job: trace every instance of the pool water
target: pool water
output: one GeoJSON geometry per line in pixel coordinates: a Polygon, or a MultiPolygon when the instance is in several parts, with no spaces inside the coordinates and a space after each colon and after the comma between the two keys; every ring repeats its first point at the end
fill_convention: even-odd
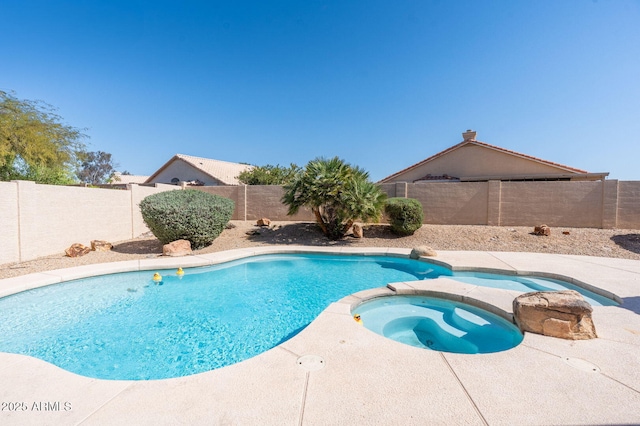
{"type": "Polygon", "coordinates": [[[361,304],[354,310],[354,314],[360,314],[363,326],[376,333],[401,343],[421,348],[439,351],[468,354],[491,353],[510,349],[521,343],[523,336],[517,327],[499,316],[467,304],[441,299],[419,296],[389,296],[375,299],[361,304]]]}
{"type": "Polygon", "coordinates": [[[178,277],[175,270],[161,272],[163,281],[155,284],[152,271],[105,275],[48,286],[0,298],[0,351],[34,356],[80,375],[104,379],[147,380],[185,376],[215,369],[253,357],[287,340],[302,330],[330,304],[350,294],[366,289],[384,286],[389,283],[451,276],[451,272],[443,267],[410,259],[379,256],[346,256],[315,254],[299,255],[258,256],[203,268],[186,269],[184,277],[178,277]]]}

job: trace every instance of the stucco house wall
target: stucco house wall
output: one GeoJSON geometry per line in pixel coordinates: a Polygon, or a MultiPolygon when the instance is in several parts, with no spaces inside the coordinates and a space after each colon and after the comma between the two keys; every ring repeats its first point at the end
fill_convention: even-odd
{"type": "Polygon", "coordinates": [[[502,176],[506,177],[526,174],[534,176],[539,176],[551,174],[566,173],[566,171],[548,165],[476,145],[465,145],[415,168],[395,177],[393,181],[402,181],[413,182],[428,175],[437,176],[446,174],[450,176],[460,177],[502,176]]]}
{"type": "Polygon", "coordinates": [[[198,180],[209,186],[223,185],[220,181],[197,169],[183,160],[180,159],[176,159],[159,172],[149,183],[176,184],[181,181],[194,181],[198,180]],[[176,182],[172,182],[173,178],[178,180],[176,182]]]}
{"type": "Polygon", "coordinates": [[[586,171],[495,146],[476,140],[476,131],[469,130],[463,133],[463,141],[430,157],[382,179],[379,183],[387,183],[406,182],[410,183],[443,182],[456,183],[460,181],[481,181],[500,180],[504,181],[515,180],[519,181],[528,180],[583,180],[590,181],[603,180],[609,173],[590,173],[586,171]]]}

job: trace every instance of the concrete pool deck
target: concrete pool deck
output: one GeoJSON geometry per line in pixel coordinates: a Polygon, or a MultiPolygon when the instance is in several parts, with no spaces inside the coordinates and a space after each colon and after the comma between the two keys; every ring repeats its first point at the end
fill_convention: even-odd
{"type": "MultiPolygon", "coordinates": [[[[514,273],[538,272],[565,276],[576,282],[596,286],[620,297],[622,306],[594,307],[593,320],[600,338],[586,341],[570,341],[526,333],[523,342],[514,349],[494,354],[470,355],[436,352],[403,345],[376,334],[357,324],[351,317],[351,305],[374,295],[419,292],[445,293],[454,298],[479,300],[510,312],[510,302],[518,293],[457,283],[446,279],[392,284],[389,288],[367,290],[333,303],[300,334],[261,355],[227,367],[187,377],[153,381],[106,381],[75,375],[43,361],[25,356],[0,352],[0,425],[206,424],[245,425],[411,424],[567,425],[640,424],[640,261],[553,254],[478,252],[439,252],[434,261],[457,269],[478,268],[489,272],[498,270],[514,273]]],[[[411,250],[370,248],[332,250],[309,247],[243,249],[186,258],[158,258],[79,267],[0,280],[0,297],[30,288],[101,273],[197,266],[263,253],[328,252],[405,255],[411,250]]]]}

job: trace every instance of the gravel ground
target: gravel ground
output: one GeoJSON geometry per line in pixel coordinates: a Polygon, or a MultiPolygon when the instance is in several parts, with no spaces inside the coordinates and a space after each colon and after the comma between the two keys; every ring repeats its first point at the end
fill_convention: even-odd
{"type": "MultiPolygon", "coordinates": [[[[441,225],[425,225],[412,236],[398,237],[392,233],[387,225],[364,225],[364,238],[359,239],[349,236],[339,241],[328,241],[313,222],[272,222],[270,227],[256,227],[254,222],[232,221],[226,230],[209,247],[194,251],[194,255],[245,247],[275,245],[279,246],[294,245],[353,247],[396,247],[411,248],[425,244],[436,250],[453,250],[551,253],[623,258],[640,260],[640,230],[576,228],[552,228],[550,237],[532,235],[533,228],[527,227],[508,227],[441,225]]],[[[150,233],[135,239],[114,243],[114,248],[108,252],[92,252],[80,258],[68,258],[63,253],[24,262],[0,265],[0,279],[49,270],[99,263],[158,257],[162,252],[162,244],[150,233]]]]}

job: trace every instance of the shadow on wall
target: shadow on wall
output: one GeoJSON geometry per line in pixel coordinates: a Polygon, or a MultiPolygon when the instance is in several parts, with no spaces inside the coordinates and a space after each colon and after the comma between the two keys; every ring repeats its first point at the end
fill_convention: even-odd
{"type": "Polygon", "coordinates": [[[640,234],[627,234],[623,235],[616,235],[610,238],[613,242],[622,248],[632,252],[640,254],[640,234]]]}

